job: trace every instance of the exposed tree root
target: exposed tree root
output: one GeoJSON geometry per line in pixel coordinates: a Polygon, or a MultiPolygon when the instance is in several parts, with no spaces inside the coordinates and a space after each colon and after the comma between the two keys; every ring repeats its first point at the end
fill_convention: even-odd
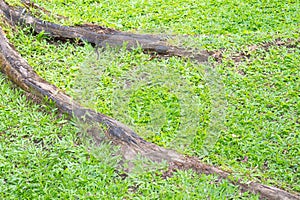
{"type": "MultiPolygon", "coordinates": [[[[116,145],[120,146],[120,152],[125,160],[133,160],[138,154],[155,162],[167,161],[172,169],[193,169],[198,173],[215,174],[224,179],[229,177],[230,173],[221,170],[215,167],[201,163],[197,158],[184,156],[174,151],[165,149],[154,144],[146,141],[139,136],[132,130],[121,123],[105,115],[83,107],[77,103],[69,96],[55,86],[47,82],[37,75],[31,67],[14,48],[9,42],[0,26],[0,69],[6,76],[24,90],[41,98],[47,97],[52,100],[61,111],[77,118],[87,123],[93,124],[96,123],[106,126],[104,139],[99,137],[99,129],[92,130],[91,135],[98,143],[104,140],[111,141],[116,145]]],[[[186,57],[193,58],[200,62],[206,62],[209,56],[209,52],[195,55],[189,52],[184,49],[171,46],[154,35],[138,35],[116,31],[96,26],[67,27],[43,21],[23,13],[21,9],[9,7],[3,0],[0,0],[0,11],[12,25],[20,23],[24,25],[33,27],[34,31],[39,32],[44,31],[52,37],[60,39],[80,39],[98,45],[103,45],[108,44],[112,46],[122,45],[125,41],[129,50],[139,45],[146,51],[154,52],[161,55],[186,57]]],[[[240,186],[243,191],[249,191],[260,194],[262,198],[273,199],[300,199],[299,194],[292,194],[280,189],[256,183],[245,184],[235,180],[231,180],[231,182],[240,186]]]]}
{"type": "Polygon", "coordinates": [[[7,5],[4,1],[0,1],[1,10],[5,16],[10,22],[12,24],[19,24],[28,26],[33,28],[35,32],[39,33],[39,32],[43,31],[50,35],[51,37],[64,40],[69,39],[80,39],[87,42],[91,43],[99,47],[106,47],[107,44],[112,47],[123,46],[125,41],[128,50],[135,48],[140,46],[144,51],[149,52],[154,52],[159,55],[168,56],[191,57],[201,62],[206,62],[209,56],[209,51],[204,51],[196,54],[192,54],[191,52],[184,49],[168,45],[163,39],[157,36],[153,35],[134,34],[117,31],[92,24],[88,24],[80,26],[72,27],[64,26],[41,20],[34,17],[27,13],[25,9],[17,8],[13,8],[7,5]]]}

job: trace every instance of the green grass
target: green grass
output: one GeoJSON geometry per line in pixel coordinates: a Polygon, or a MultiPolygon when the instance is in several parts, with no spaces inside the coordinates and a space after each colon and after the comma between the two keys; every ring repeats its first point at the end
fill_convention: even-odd
{"type": "MultiPolygon", "coordinates": [[[[300,192],[299,149],[300,83],[299,79],[300,45],[298,41],[291,47],[271,45],[268,49],[260,48],[250,53],[250,58],[240,62],[234,62],[231,57],[238,51],[246,51],[249,45],[257,45],[280,38],[284,40],[288,38],[299,39],[300,4],[295,1],[285,2],[272,1],[261,3],[254,1],[203,1],[197,2],[184,0],[177,3],[170,1],[149,1],[142,3],[135,1],[120,1],[116,4],[112,1],[34,1],[54,13],[68,16],[69,20],[60,23],[77,24],[85,22],[92,22],[126,31],[149,33],[176,34],[180,35],[170,39],[171,43],[195,48],[212,49],[224,49],[222,64],[212,61],[206,65],[200,65],[180,58],[152,59],[139,49],[129,52],[123,48],[106,50],[100,53],[100,60],[95,61],[95,55],[91,46],[87,44],[81,47],[68,43],[49,44],[44,34],[33,36],[28,29],[19,29],[14,33],[8,30],[8,36],[21,53],[42,77],[64,90],[83,104],[120,120],[131,126],[141,135],[148,140],[162,146],[175,149],[184,153],[201,157],[205,162],[217,165],[245,181],[253,180],[294,191],[300,192]],[[207,155],[203,153],[205,145],[210,147],[207,155]],[[182,37],[183,33],[195,35],[190,37],[182,37]],[[216,115],[223,110],[226,116],[216,115]],[[207,73],[208,69],[213,66],[215,70],[207,73]]],[[[127,199],[147,197],[151,199],[170,198],[175,196],[179,199],[218,199],[243,198],[237,188],[225,181],[214,185],[216,177],[211,176],[197,175],[192,172],[176,172],[173,178],[165,179],[161,178],[159,170],[139,171],[122,180],[115,170],[119,158],[107,159],[111,154],[97,150],[91,151],[83,140],[76,139],[80,130],[71,122],[59,117],[52,106],[41,106],[28,102],[21,91],[14,88],[1,74],[0,107],[0,134],[1,156],[0,193],[4,199],[27,198],[87,198],[94,199],[98,197],[108,198],[127,199]]],[[[57,21],[53,16],[43,16],[46,20],[57,21]]],[[[245,194],[246,199],[258,197],[245,194]]]]}
{"type": "Polygon", "coordinates": [[[124,0],[116,2],[110,1],[65,1],[57,0],[50,3],[43,1],[33,1],[47,8],[54,14],[59,14],[71,18],[65,23],[70,24],[80,24],[88,21],[102,24],[106,26],[124,30],[148,32],[164,32],[178,34],[248,34],[252,32],[286,31],[293,30],[298,25],[300,16],[299,11],[299,4],[295,1],[288,1],[284,3],[273,1],[265,1],[261,2],[248,0],[249,1],[197,1],[183,0],[175,2],[170,0],[164,1],[157,0],[141,2],[133,0],[124,0]]]}
{"type": "Polygon", "coordinates": [[[294,187],[294,189],[299,190],[299,140],[299,110],[300,106],[299,101],[299,92],[300,88],[299,79],[299,55],[299,42],[296,48],[289,49],[285,47],[272,47],[267,51],[261,49],[251,54],[251,58],[247,61],[236,64],[232,68],[228,62],[222,65],[228,78],[225,80],[226,88],[228,91],[228,118],[226,124],[228,128],[226,133],[221,135],[214,149],[215,153],[210,154],[212,160],[219,160],[218,164],[225,163],[233,168],[237,168],[250,176],[255,176],[264,182],[277,185],[278,182],[287,187],[294,187]],[[248,157],[248,161],[244,163],[236,161],[241,160],[246,156],[248,157]],[[227,155],[225,160],[222,155],[227,155]]]}
{"type": "Polygon", "coordinates": [[[259,199],[256,195],[240,194],[239,189],[226,181],[218,182],[218,178],[214,176],[197,175],[191,171],[187,172],[177,171],[172,178],[165,179],[160,176],[161,172],[154,170],[145,171],[137,170],[133,172],[125,179],[118,175],[116,169],[120,158],[111,159],[111,153],[105,145],[93,150],[75,137],[78,131],[72,123],[56,116],[55,108],[36,105],[27,100],[22,91],[13,87],[1,74],[0,77],[1,88],[0,105],[0,148],[0,183],[0,199],[7,199],[87,199],[118,199],[147,198],[152,199],[173,197],[181,199],[200,198],[221,199],[238,197],[248,199],[259,199]]]}

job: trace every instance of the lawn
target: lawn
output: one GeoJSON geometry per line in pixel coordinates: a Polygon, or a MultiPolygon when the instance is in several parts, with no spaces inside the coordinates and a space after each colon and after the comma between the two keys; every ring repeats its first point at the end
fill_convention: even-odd
{"type": "MultiPolygon", "coordinates": [[[[124,48],[100,50],[98,60],[92,46],[88,44],[79,46],[74,43],[50,42],[46,34],[33,35],[30,29],[19,27],[14,31],[6,26],[7,37],[40,76],[64,90],[84,105],[115,118],[130,126],[144,138],[161,146],[174,149],[185,154],[199,157],[204,162],[218,166],[244,181],[255,181],[300,193],[300,135],[300,24],[300,4],[296,1],[204,1],[138,1],[38,1],[34,2],[50,11],[51,16],[32,10],[41,18],[63,24],[74,25],[89,22],[124,31],[157,34],[168,39],[169,43],[186,47],[196,52],[204,49],[223,54],[218,60],[211,58],[209,62],[200,64],[184,58],[154,58],[138,48],[130,52],[124,48]],[[60,19],[58,14],[69,18],[60,19]]],[[[198,175],[191,171],[178,171],[168,179],[160,175],[167,166],[153,166],[145,170],[137,160],[137,168],[125,178],[121,176],[122,170],[117,167],[120,157],[113,158],[106,145],[91,149],[84,139],[78,138],[82,131],[82,126],[73,120],[69,121],[66,116],[59,114],[54,106],[46,100],[39,105],[27,99],[25,93],[16,87],[0,73],[0,199],[58,199],[112,199],[163,199],[259,199],[257,195],[243,193],[228,181],[219,181],[217,176],[198,175]]],[[[9,0],[14,5],[19,1],[9,0]]]]}

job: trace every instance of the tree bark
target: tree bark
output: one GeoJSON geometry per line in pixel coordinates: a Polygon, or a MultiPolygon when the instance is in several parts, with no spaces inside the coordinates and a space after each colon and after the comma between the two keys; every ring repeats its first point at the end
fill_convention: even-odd
{"type": "Polygon", "coordinates": [[[97,46],[98,47],[105,47],[108,45],[112,47],[117,47],[122,46],[126,44],[127,49],[130,50],[134,48],[140,47],[146,52],[154,52],[159,55],[164,56],[170,56],[189,57],[195,59],[200,62],[207,62],[210,52],[204,51],[194,54],[190,51],[184,50],[186,49],[169,45],[161,38],[159,36],[147,34],[135,34],[122,32],[107,28],[95,25],[89,24],[73,27],[64,26],[41,20],[34,17],[27,13],[25,9],[18,8],[14,8],[9,6],[2,0],[0,0],[0,6],[2,11],[5,16],[10,22],[10,23],[15,25],[18,24],[25,25],[33,28],[36,33],[43,31],[48,34],[52,37],[56,39],[61,40],[72,39],[70,40],[79,39],[88,42],[97,46]]]}
{"type": "MultiPolygon", "coordinates": [[[[29,64],[20,55],[9,42],[0,26],[0,70],[12,81],[24,90],[41,98],[47,97],[52,100],[61,111],[79,119],[86,123],[93,124],[103,124],[106,128],[104,132],[106,137],[104,138],[99,137],[100,129],[96,129],[90,133],[97,143],[104,140],[111,141],[116,145],[120,146],[120,152],[125,160],[133,160],[138,154],[155,162],[168,161],[170,168],[181,169],[193,169],[198,173],[215,174],[225,179],[231,174],[221,170],[216,167],[201,163],[197,158],[184,156],[172,150],[168,150],[146,141],[139,136],[132,130],[123,124],[105,115],[83,107],[55,86],[38,76],[29,64]]],[[[122,45],[125,41],[129,50],[135,47],[139,44],[145,51],[155,52],[162,55],[187,57],[195,59],[200,62],[206,62],[209,55],[208,53],[204,54],[194,55],[184,49],[170,46],[153,35],[138,35],[103,29],[105,31],[99,32],[100,27],[95,31],[90,28],[78,27],[68,27],[42,21],[33,17],[28,14],[23,15],[21,9],[14,9],[10,7],[2,0],[0,0],[0,14],[4,14],[6,20],[12,24],[16,24],[20,23],[28,26],[32,26],[37,33],[43,31],[47,32],[52,36],[63,40],[68,39],[81,39],[97,45],[102,42],[106,42],[113,46],[122,45]]],[[[271,199],[300,199],[299,194],[292,194],[278,188],[267,186],[257,183],[244,184],[239,181],[230,181],[240,186],[242,190],[260,194],[262,198],[271,199]]]]}

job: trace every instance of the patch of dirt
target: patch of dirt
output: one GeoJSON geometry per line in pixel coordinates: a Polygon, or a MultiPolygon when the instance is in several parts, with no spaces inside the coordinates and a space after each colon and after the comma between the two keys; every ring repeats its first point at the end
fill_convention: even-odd
{"type": "MultiPolygon", "coordinates": [[[[233,55],[232,56],[232,60],[236,63],[242,62],[247,60],[251,58],[251,56],[256,50],[261,49],[267,52],[268,52],[270,48],[276,46],[281,47],[285,47],[291,49],[295,48],[299,48],[300,39],[291,39],[291,38],[286,40],[279,38],[273,41],[260,44],[261,45],[255,45],[249,46],[247,50],[242,52],[238,52],[233,55]]],[[[219,62],[220,62],[220,59],[215,59],[219,62]]]]}
{"type": "MultiPolygon", "coordinates": [[[[300,39],[291,39],[291,38],[286,40],[279,38],[273,41],[264,43],[257,45],[252,45],[247,48],[247,50],[239,52],[236,52],[231,55],[231,59],[236,63],[239,63],[244,61],[250,59],[253,53],[259,49],[261,49],[265,51],[269,51],[270,48],[276,46],[281,47],[285,47],[290,49],[299,48],[300,39]]],[[[223,58],[223,53],[225,50],[223,49],[221,50],[208,52],[208,54],[214,58],[218,63],[222,63],[223,58]]]]}

